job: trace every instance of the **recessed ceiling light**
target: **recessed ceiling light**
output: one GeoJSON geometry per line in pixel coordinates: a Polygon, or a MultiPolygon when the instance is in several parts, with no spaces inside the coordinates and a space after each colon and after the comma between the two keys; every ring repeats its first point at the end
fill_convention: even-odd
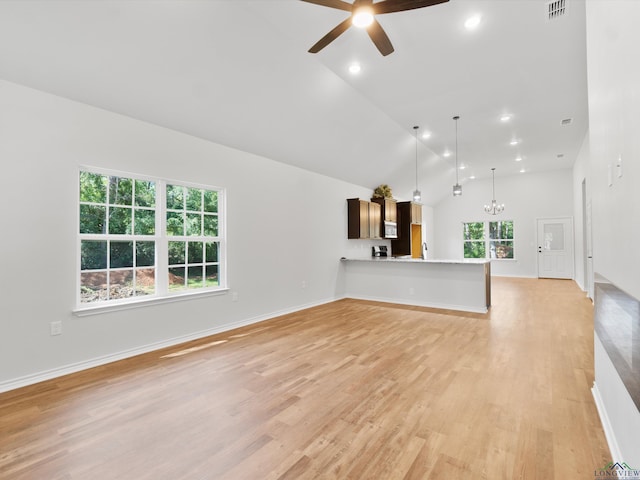
{"type": "Polygon", "coordinates": [[[475,179],[476,178],[475,175],[472,175],[468,178],[471,180],[475,179]]]}
{"type": "Polygon", "coordinates": [[[501,114],[500,121],[503,122],[507,122],[511,120],[512,116],[509,114],[503,114],[502,116],[501,114]]]}
{"type": "Polygon", "coordinates": [[[520,171],[520,173],[525,173],[526,171],[523,167],[520,171]]]}
{"type": "Polygon", "coordinates": [[[514,146],[519,144],[519,140],[515,139],[514,139],[510,141],[510,145],[514,146]]]}
{"type": "Polygon", "coordinates": [[[470,17],[465,21],[464,25],[467,30],[474,30],[478,27],[481,22],[481,16],[479,15],[474,15],[470,17]]]}
{"type": "Polygon", "coordinates": [[[521,156],[517,156],[515,159],[516,162],[518,162],[522,161],[522,157],[521,156]]]}
{"type": "Polygon", "coordinates": [[[431,132],[430,132],[426,131],[428,132],[423,132],[422,137],[424,139],[429,139],[431,136],[431,132]]]}
{"type": "Polygon", "coordinates": [[[355,63],[349,66],[349,72],[352,74],[357,74],[361,72],[361,67],[359,64],[355,63]]]}
{"type": "Polygon", "coordinates": [[[459,169],[462,170],[466,169],[466,166],[465,165],[461,165],[460,164],[459,169]]]}
{"type": "Polygon", "coordinates": [[[446,150],[443,154],[444,157],[446,158],[451,156],[451,152],[447,151],[446,150]]]}

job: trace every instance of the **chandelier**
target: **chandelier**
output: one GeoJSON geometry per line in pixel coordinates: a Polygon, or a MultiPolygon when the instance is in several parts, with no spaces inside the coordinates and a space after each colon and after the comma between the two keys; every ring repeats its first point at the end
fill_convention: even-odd
{"type": "Polygon", "coordinates": [[[495,166],[490,170],[492,170],[493,197],[490,205],[484,205],[485,212],[492,215],[496,215],[502,213],[504,210],[504,204],[498,204],[495,198],[495,166]]]}

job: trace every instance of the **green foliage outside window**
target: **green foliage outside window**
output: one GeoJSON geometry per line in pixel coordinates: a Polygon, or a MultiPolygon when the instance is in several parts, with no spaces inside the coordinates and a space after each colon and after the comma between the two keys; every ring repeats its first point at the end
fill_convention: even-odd
{"type": "Polygon", "coordinates": [[[464,258],[481,258],[510,259],[514,258],[514,223],[511,219],[504,221],[478,222],[463,223],[464,252],[464,258]],[[488,238],[484,235],[488,231],[488,238]]]}
{"type": "Polygon", "coordinates": [[[464,258],[486,258],[486,253],[485,240],[484,223],[482,222],[463,223],[464,245],[464,258]]]}

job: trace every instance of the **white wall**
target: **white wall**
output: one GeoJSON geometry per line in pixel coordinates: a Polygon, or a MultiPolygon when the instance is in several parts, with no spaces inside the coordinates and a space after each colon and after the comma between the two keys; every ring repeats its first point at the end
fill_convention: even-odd
{"type": "Polygon", "coordinates": [[[497,217],[484,213],[483,206],[491,201],[492,195],[491,178],[468,182],[463,187],[463,195],[459,197],[448,196],[436,206],[434,215],[435,249],[432,258],[463,259],[463,236],[462,223],[467,222],[492,220],[497,219],[514,220],[515,252],[515,260],[501,260],[492,262],[492,275],[531,277],[537,277],[537,251],[536,228],[537,218],[569,217],[573,215],[573,191],[571,170],[567,169],[541,173],[529,173],[506,177],[496,176],[496,201],[505,204],[505,211],[497,217]]]}
{"type": "MultiPolygon", "coordinates": [[[[640,220],[640,107],[640,65],[637,48],[640,43],[640,32],[636,26],[640,16],[640,2],[620,0],[590,0],[586,2],[588,83],[589,93],[590,152],[589,177],[593,217],[593,252],[594,270],[636,298],[640,298],[640,220]],[[614,167],[621,154],[623,161],[623,176],[618,179],[614,167]],[[613,168],[612,185],[609,185],[609,165],[613,168]]],[[[633,466],[640,465],[640,449],[637,438],[640,427],[640,413],[637,409],[622,418],[615,412],[624,411],[629,400],[627,393],[620,381],[610,378],[615,372],[596,356],[596,388],[605,392],[604,407],[611,422],[610,427],[617,440],[622,460],[633,466]]]]}
{"type": "Polygon", "coordinates": [[[0,188],[2,273],[0,280],[0,391],[61,373],[169,343],[342,297],[340,256],[370,256],[370,240],[346,240],[346,197],[370,198],[370,190],[125,117],[0,80],[0,188]],[[239,294],[237,303],[227,294],[86,317],[73,316],[76,286],[76,256],[77,166],[88,165],[227,188],[228,248],[228,279],[230,288],[239,294]],[[62,320],[64,334],[50,337],[49,322],[62,320]]]}

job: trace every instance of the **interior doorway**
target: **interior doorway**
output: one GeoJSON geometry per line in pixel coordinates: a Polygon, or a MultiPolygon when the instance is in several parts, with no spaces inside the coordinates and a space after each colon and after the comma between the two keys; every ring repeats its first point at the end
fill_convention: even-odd
{"type": "Polygon", "coordinates": [[[583,266],[584,275],[583,284],[588,297],[592,299],[594,298],[593,287],[593,265],[592,242],[592,226],[591,203],[587,198],[587,190],[586,179],[583,179],[582,184],[582,199],[583,221],[583,266]]]}

